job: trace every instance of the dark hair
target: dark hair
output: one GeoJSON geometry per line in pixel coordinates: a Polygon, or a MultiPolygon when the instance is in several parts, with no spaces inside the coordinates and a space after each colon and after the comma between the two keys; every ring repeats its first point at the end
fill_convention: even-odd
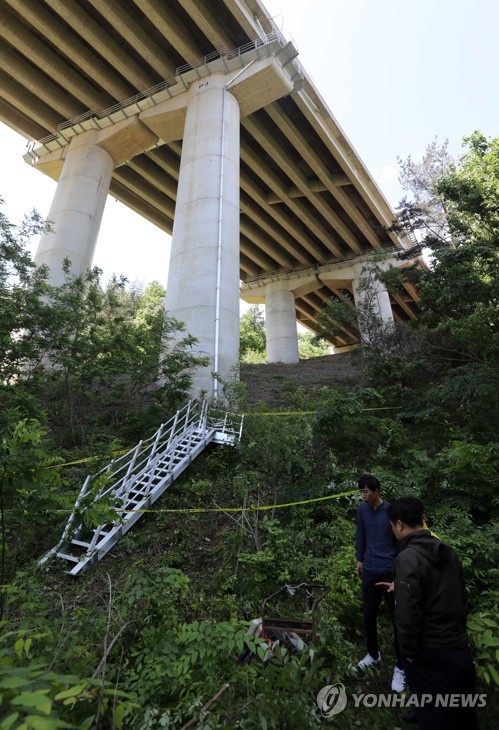
{"type": "Polygon", "coordinates": [[[417,498],[408,496],[396,499],[391,503],[388,509],[388,514],[389,520],[393,523],[399,520],[411,528],[422,527],[424,519],[424,508],[422,502],[417,498]]]}
{"type": "Polygon", "coordinates": [[[358,483],[358,489],[362,489],[366,487],[374,492],[380,490],[380,483],[378,479],[373,475],[369,473],[365,473],[359,478],[358,483]]]}

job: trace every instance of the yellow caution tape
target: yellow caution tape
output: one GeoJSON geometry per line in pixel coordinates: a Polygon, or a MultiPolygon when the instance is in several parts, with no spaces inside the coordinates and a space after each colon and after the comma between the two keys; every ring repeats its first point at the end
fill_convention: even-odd
{"type": "MultiPolygon", "coordinates": [[[[309,410],[307,411],[283,411],[261,412],[244,412],[240,414],[246,417],[251,416],[279,416],[312,415],[317,413],[319,411],[313,410],[309,410]]],[[[88,462],[104,458],[104,455],[97,455],[63,463],[49,466],[48,468],[59,468],[88,462]]],[[[401,407],[393,406],[383,407],[363,408],[362,411],[376,411],[397,409],[401,407]]],[[[111,452],[111,456],[121,455],[126,453],[132,449],[122,449],[122,450],[111,452]]]]}
{"type": "Polygon", "coordinates": [[[357,493],[357,490],[351,490],[346,492],[315,498],[288,503],[280,503],[280,504],[240,507],[210,508],[191,508],[169,509],[161,509],[157,510],[151,509],[122,510],[118,509],[117,512],[128,513],[132,513],[136,512],[143,513],[201,513],[224,512],[265,511],[302,505],[349,496],[357,493]]]}
{"type": "Polygon", "coordinates": [[[270,416],[293,415],[305,415],[316,414],[318,411],[284,411],[280,412],[276,411],[268,412],[246,412],[241,415],[248,416],[270,416]]]}
{"type": "MultiPolygon", "coordinates": [[[[270,416],[293,415],[306,415],[315,414],[319,412],[316,410],[311,410],[307,411],[282,411],[260,412],[245,412],[241,415],[248,416],[270,416]]],[[[393,406],[388,407],[381,407],[365,408],[361,409],[362,412],[367,411],[372,411],[387,410],[398,409],[401,407],[393,406]]]]}
{"type": "MultiPolygon", "coordinates": [[[[245,507],[191,508],[165,509],[144,509],[126,510],[117,508],[116,512],[127,513],[190,513],[236,512],[257,511],[264,511],[297,506],[350,496],[357,493],[357,490],[351,490],[346,492],[294,502],[269,505],[253,505],[245,507]]],[[[56,513],[64,513],[72,511],[70,510],[55,510],[56,513]]]]}
{"type": "MultiPolygon", "coordinates": [[[[87,462],[104,458],[104,455],[95,455],[97,456],[92,456],[69,462],[64,462],[66,463],[52,465],[47,468],[58,468],[87,462]]],[[[111,452],[111,456],[114,456],[127,453],[131,449],[124,449],[119,451],[111,452]]]]}

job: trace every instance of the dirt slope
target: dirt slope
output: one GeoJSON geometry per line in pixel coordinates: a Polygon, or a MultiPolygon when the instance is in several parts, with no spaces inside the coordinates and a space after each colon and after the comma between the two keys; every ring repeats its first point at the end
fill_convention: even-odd
{"type": "Polygon", "coordinates": [[[357,361],[359,355],[353,351],[348,353],[324,356],[302,360],[296,364],[241,364],[240,378],[246,389],[246,399],[248,404],[265,404],[272,407],[279,405],[286,405],[290,393],[294,392],[300,387],[308,390],[314,388],[341,386],[354,388],[359,386],[362,378],[361,368],[357,361]]]}

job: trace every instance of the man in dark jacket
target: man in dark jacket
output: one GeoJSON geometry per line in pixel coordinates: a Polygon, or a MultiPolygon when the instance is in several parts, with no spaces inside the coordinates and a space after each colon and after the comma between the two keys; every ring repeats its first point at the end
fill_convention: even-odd
{"type": "Polygon", "coordinates": [[[421,501],[411,496],[395,500],[389,507],[388,514],[393,532],[399,542],[399,553],[394,564],[395,618],[399,647],[402,655],[406,660],[405,668],[411,693],[417,697],[416,710],[420,730],[474,730],[478,727],[475,707],[466,706],[470,701],[450,699],[451,695],[470,696],[475,692],[475,672],[466,632],[466,621],[468,606],[461,565],[450,547],[423,528],[424,510],[421,501]]]}
{"type": "MultiPolygon", "coordinates": [[[[356,538],[357,575],[362,581],[364,628],[367,650],[366,656],[357,663],[360,671],[381,664],[381,655],[379,651],[377,633],[377,619],[381,602],[384,594],[390,618],[393,624],[395,607],[394,596],[376,585],[381,581],[391,581],[393,561],[398,552],[397,542],[392,532],[388,516],[389,503],[380,498],[380,481],[371,474],[364,474],[359,479],[358,486],[362,500],[357,513],[356,538]]],[[[391,687],[394,692],[402,692],[405,688],[405,677],[395,635],[396,631],[394,625],[394,647],[397,660],[392,679],[391,687]]]]}

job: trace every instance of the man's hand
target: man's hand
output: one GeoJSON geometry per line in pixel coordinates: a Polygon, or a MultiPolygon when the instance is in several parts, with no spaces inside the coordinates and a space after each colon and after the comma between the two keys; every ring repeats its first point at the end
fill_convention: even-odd
{"type": "Polygon", "coordinates": [[[374,585],[386,588],[387,592],[390,593],[394,592],[394,582],[379,582],[374,585]]]}
{"type": "Polygon", "coordinates": [[[363,569],[363,564],[361,561],[357,561],[356,566],[356,570],[358,578],[360,578],[362,577],[363,569]]]}

